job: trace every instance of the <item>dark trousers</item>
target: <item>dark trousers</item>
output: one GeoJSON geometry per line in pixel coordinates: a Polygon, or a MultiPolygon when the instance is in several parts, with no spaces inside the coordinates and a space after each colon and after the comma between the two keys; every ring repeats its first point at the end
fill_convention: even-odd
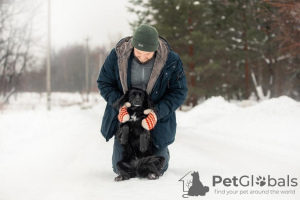
{"type": "MultiPolygon", "coordinates": [[[[117,175],[118,173],[118,171],[116,165],[122,158],[123,147],[117,139],[115,137],[114,142],[113,150],[112,161],[112,166],[113,170],[117,175]]],[[[170,157],[169,151],[168,147],[166,147],[162,149],[158,149],[154,147],[153,146],[154,154],[154,155],[161,156],[162,156],[165,158],[165,162],[164,166],[162,170],[162,174],[163,173],[168,169],[168,165],[170,157]]]]}

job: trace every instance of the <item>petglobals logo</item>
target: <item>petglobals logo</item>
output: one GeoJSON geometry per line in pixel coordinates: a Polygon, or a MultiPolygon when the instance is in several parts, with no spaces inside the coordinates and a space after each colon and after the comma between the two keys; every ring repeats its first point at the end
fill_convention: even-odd
{"type": "Polygon", "coordinates": [[[288,195],[300,195],[296,192],[298,184],[298,179],[289,175],[281,177],[277,177],[273,175],[268,175],[264,176],[260,175],[253,175],[231,176],[227,176],[213,175],[211,176],[200,174],[196,171],[190,171],[178,181],[182,181],[184,195],[183,193],[182,197],[187,198],[191,196],[206,196],[209,192],[209,196],[214,195],[239,195],[243,196],[248,195],[288,195]]]}
{"type": "Polygon", "coordinates": [[[294,188],[298,186],[297,178],[293,178],[288,175],[285,177],[280,177],[278,178],[270,175],[264,176],[245,175],[241,176],[224,177],[216,175],[212,176],[212,177],[212,182],[213,190],[214,194],[219,195],[270,195],[268,194],[275,195],[296,195],[296,188],[294,188]]]}
{"type": "Polygon", "coordinates": [[[298,185],[297,180],[297,178],[292,178],[288,175],[284,178],[275,178],[270,176],[272,175],[268,175],[266,179],[264,176],[257,176],[256,179],[254,175],[249,176],[245,175],[244,176],[238,177],[234,176],[231,178],[224,178],[220,176],[213,176],[213,187],[218,186],[216,185],[221,184],[224,186],[228,187],[232,186],[239,187],[237,186],[245,187],[252,186],[252,187],[256,185],[263,187],[264,186],[272,187],[276,186],[283,187],[288,186],[295,187],[298,185]]]}
{"type": "Polygon", "coordinates": [[[187,192],[187,194],[183,194],[182,197],[186,198],[189,196],[205,196],[208,191],[209,193],[209,188],[208,186],[204,186],[200,179],[199,173],[195,171],[194,172],[190,171],[179,180],[180,181],[182,181],[183,185],[183,192],[187,192]]]}

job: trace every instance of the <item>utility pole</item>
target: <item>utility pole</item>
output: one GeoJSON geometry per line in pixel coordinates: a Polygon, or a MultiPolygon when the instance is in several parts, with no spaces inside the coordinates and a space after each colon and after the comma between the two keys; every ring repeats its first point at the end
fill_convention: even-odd
{"type": "Polygon", "coordinates": [[[86,92],[87,98],[86,96],[86,101],[89,102],[89,50],[88,43],[89,39],[87,36],[86,41],[86,62],[85,66],[86,64],[85,68],[86,74],[85,80],[86,82],[86,92]]]}
{"type": "Polygon", "coordinates": [[[99,73],[101,69],[104,62],[104,58],[102,57],[104,57],[102,53],[103,52],[100,52],[99,57],[99,73]]]}
{"type": "Polygon", "coordinates": [[[47,92],[47,108],[49,112],[51,109],[51,48],[50,31],[51,31],[50,27],[51,7],[51,0],[48,0],[48,36],[47,59],[47,76],[46,80],[47,92]]]}

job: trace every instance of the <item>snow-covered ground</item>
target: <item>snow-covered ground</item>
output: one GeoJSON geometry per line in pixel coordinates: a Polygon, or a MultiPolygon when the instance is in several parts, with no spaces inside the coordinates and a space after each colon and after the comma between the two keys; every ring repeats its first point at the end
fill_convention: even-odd
{"type": "MultiPolygon", "coordinates": [[[[113,182],[115,175],[112,170],[111,160],[113,141],[106,142],[99,131],[106,102],[98,96],[92,96],[91,100],[95,105],[90,109],[81,109],[79,105],[81,98],[79,94],[56,94],[53,98],[55,103],[51,112],[46,111],[45,94],[23,94],[11,103],[0,115],[0,200],[61,200],[138,199],[183,199],[182,195],[188,193],[183,191],[183,182],[178,180],[191,171],[198,171],[200,179],[204,186],[208,186],[211,190],[205,196],[188,198],[211,199],[276,199],[300,200],[300,103],[286,97],[282,97],[268,100],[246,107],[239,106],[240,104],[227,102],[221,97],[215,97],[208,100],[187,112],[177,111],[177,132],[176,141],[169,147],[171,157],[168,170],[160,179],[153,181],[137,179],[121,182],[113,182]],[[266,186],[261,187],[257,185],[244,187],[238,182],[238,186],[234,186],[233,181],[229,186],[225,186],[221,183],[213,186],[213,176],[221,176],[222,179],[235,177],[239,178],[245,175],[241,184],[246,184],[253,174],[255,181],[258,176],[265,177],[273,185],[275,180],[281,186],[266,186]],[[292,186],[291,178],[297,183],[297,187],[292,186]],[[252,192],[264,192],[269,194],[250,194],[252,192]],[[284,190],[290,194],[281,194],[284,190]],[[228,192],[237,193],[227,195],[228,192]],[[61,104],[73,106],[66,107],[61,104]]],[[[193,179],[189,173],[185,179],[193,179]]]]}

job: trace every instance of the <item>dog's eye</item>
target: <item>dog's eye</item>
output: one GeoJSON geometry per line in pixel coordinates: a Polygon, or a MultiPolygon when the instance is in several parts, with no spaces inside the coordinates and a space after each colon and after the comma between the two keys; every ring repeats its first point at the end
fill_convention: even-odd
{"type": "Polygon", "coordinates": [[[142,98],[144,95],[144,93],[139,93],[139,94],[142,98]]]}

